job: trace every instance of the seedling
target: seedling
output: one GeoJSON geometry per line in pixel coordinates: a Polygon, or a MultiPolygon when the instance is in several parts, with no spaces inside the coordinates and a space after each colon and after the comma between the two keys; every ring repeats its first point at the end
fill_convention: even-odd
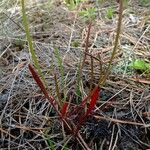
{"type": "Polygon", "coordinates": [[[129,68],[136,70],[138,70],[142,72],[145,71],[150,71],[150,63],[147,62],[141,59],[135,59],[137,60],[133,60],[129,65],[129,68]]]}
{"type": "Polygon", "coordinates": [[[106,15],[108,19],[112,19],[114,15],[114,11],[112,7],[109,7],[107,10],[106,15]]]}
{"type": "Polygon", "coordinates": [[[84,9],[86,10],[81,10],[79,13],[79,15],[83,17],[84,18],[82,19],[91,20],[95,19],[96,15],[96,8],[92,7],[88,8],[84,9]]]}
{"type": "Polygon", "coordinates": [[[84,0],[64,0],[65,3],[70,10],[73,10],[77,9],[77,8],[81,2],[86,1],[84,0]]]}
{"type": "Polygon", "coordinates": [[[48,145],[50,150],[55,150],[56,148],[55,144],[54,143],[50,138],[46,132],[44,135],[44,137],[48,145]]]}
{"type": "MultiPolygon", "coordinates": [[[[27,38],[29,42],[30,52],[31,52],[35,67],[37,68],[38,72],[36,70],[30,63],[29,65],[29,69],[33,77],[40,89],[55,111],[59,117],[60,121],[64,124],[65,132],[68,134],[70,134],[76,138],[80,142],[84,149],[88,149],[81,138],[79,131],[86,120],[92,113],[99,98],[101,90],[101,88],[105,83],[108,76],[110,74],[111,68],[112,63],[115,56],[118,44],[119,34],[120,34],[122,17],[123,5],[123,1],[121,0],[119,3],[119,18],[118,22],[117,33],[111,58],[110,59],[107,70],[105,71],[105,75],[100,78],[98,84],[89,92],[88,96],[81,100],[81,102],[79,105],[75,105],[73,106],[65,99],[63,104],[61,105],[57,102],[53,96],[49,95],[45,85],[44,84],[44,80],[41,80],[40,76],[42,77],[40,72],[39,71],[39,66],[36,55],[35,56],[35,51],[33,50],[32,41],[28,27],[27,20],[25,13],[24,0],[22,0],[22,9],[24,20],[24,22],[26,29],[27,38]],[[86,106],[88,108],[85,110],[86,106]]],[[[81,78],[82,71],[86,58],[88,54],[88,47],[91,28],[95,13],[95,9],[93,8],[89,8],[91,9],[87,9],[81,13],[83,16],[88,18],[88,30],[85,42],[85,51],[83,59],[79,68],[78,78],[79,76],[78,82],[78,86],[81,78]]],[[[55,49],[55,55],[57,58],[61,75],[62,81],[64,84],[64,74],[63,65],[58,49],[55,49]]],[[[93,74],[93,56],[91,56],[91,68],[92,72],[91,77],[91,83],[94,77],[93,74]]],[[[73,5],[78,3],[81,1],[69,1],[71,5],[73,5]]],[[[55,76],[56,83],[56,87],[58,85],[57,82],[57,76],[55,76]]],[[[58,94],[61,89],[57,88],[56,89],[56,90],[58,94]]],[[[61,99],[60,95],[58,99],[61,99]]]]}
{"type": "Polygon", "coordinates": [[[78,139],[80,139],[81,138],[77,135],[79,134],[78,132],[80,129],[82,125],[90,114],[91,114],[96,104],[97,100],[99,96],[100,91],[100,87],[98,86],[95,87],[86,98],[82,101],[80,105],[75,108],[73,113],[69,113],[68,108],[69,110],[69,103],[65,102],[62,107],[61,109],[61,107],[57,101],[51,96],[49,96],[48,91],[47,92],[46,88],[43,83],[38,74],[34,68],[30,63],[29,65],[29,69],[34,79],[39,87],[43,93],[45,97],[50,103],[59,116],[60,119],[64,124],[66,131],[67,132],[73,135],[78,139]],[[83,109],[89,100],[89,106],[86,112],[81,117],[80,115],[83,109]],[[78,120],[76,120],[78,124],[75,126],[73,121],[70,118],[72,118],[72,114],[73,116],[75,115],[78,120]],[[69,117],[69,120],[68,118],[69,117]]]}

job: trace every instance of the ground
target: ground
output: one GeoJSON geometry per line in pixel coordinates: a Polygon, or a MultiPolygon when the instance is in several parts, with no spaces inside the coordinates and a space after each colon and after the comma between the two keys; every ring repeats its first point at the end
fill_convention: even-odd
{"type": "MultiPolygon", "coordinates": [[[[28,65],[33,63],[30,55],[23,24],[20,3],[12,0],[8,1],[2,0],[0,7],[0,93],[0,149],[4,150],[11,149],[26,149],[30,150],[35,149],[43,150],[54,149],[71,149],[114,150],[143,150],[150,149],[150,80],[149,73],[140,72],[128,67],[129,63],[134,59],[142,59],[150,62],[150,13],[149,9],[150,5],[149,1],[129,1],[124,7],[122,25],[117,54],[114,59],[111,73],[107,80],[105,85],[102,87],[95,107],[91,114],[87,116],[86,120],[82,125],[79,131],[79,138],[67,132],[63,122],[59,119],[58,115],[35,82],[29,70],[28,65]]],[[[39,61],[40,67],[47,83],[48,91],[57,101],[65,98],[71,103],[71,112],[86,97],[93,87],[98,83],[99,77],[103,75],[100,66],[99,57],[101,59],[103,70],[107,68],[110,57],[114,44],[118,18],[118,3],[113,1],[99,2],[101,1],[91,1],[85,2],[81,8],[92,7],[96,8],[96,17],[92,23],[90,38],[88,45],[90,55],[88,55],[83,68],[79,88],[80,94],[76,92],[79,72],[79,65],[84,56],[85,48],[85,39],[87,34],[88,22],[84,17],[78,15],[81,10],[75,11],[69,10],[65,3],[61,1],[36,0],[27,2],[27,13],[34,47],[39,61]],[[110,6],[113,11],[113,17],[109,18],[108,13],[110,6]],[[91,66],[91,56],[93,56],[93,71],[91,66]],[[95,77],[92,78],[91,71],[95,77]]],[[[73,120],[73,125],[77,124],[79,120],[70,118],[73,120]]]]}

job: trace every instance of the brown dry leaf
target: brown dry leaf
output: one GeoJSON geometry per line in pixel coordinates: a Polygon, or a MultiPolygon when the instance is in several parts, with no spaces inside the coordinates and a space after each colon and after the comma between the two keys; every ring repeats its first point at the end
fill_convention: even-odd
{"type": "Polygon", "coordinates": [[[141,114],[145,117],[149,117],[150,116],[150,112],[144,112],[141,114]]]}
{"type": "Polygon", "coordinates": [[[148,84],[150,84],[150,80],[141,79],[137,78],[130,78],[128,79],[136,82],[138,82],[148,84]]]}

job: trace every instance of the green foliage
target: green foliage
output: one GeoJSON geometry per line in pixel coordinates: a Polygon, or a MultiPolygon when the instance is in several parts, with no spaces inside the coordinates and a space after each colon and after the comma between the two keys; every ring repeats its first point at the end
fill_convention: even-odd
{"type": "Polygon", "coordinates": [[[96,8],[92,7],[90,8],[86,8],[85,10],[81,10],[79,13],[79,15],[85,18],[86,19],[91,20],[95,19],[96,15],[96,8]]]}
{"type": "Polygon", "coordinates": [[[43,136],[49,147],[49,150],[55,150],[56,148],[56,146],[52,139],[51,140],[49,133],[48,135],[49,129],[46,129],[44,133],[43,132],[43,136]]]}
{"type": "Polygon", "coordinates": [[[150,63],[147,63],[146,61],[138,59],[135,60],[134,60],[129,64],[129,68],[136,70],[144,71],[149,70],[150,70],[150,63]]]}
{"type": "Polygon", "coordinates": [[[55,144],[54,143],[48,136],[49,135],[44,135],[46,136],[45,139],[46,140],[49,147],[49,150],[55,150],[56,148],[55,144]]]}
{"type": "MultiPolygon", "coordinates": [[[[86,19],[94,19],[96,15],[96,8],[92,7],[93,8],[87,8],[83,10],[79,11],[79,15],[85,18],[86,19]]],[[[65,2],[66,6],[70,9],[68,10],[76,10],[80,4],[86,1],[87,0],[65,0],[65,2]]]]}
{"type": "Polygon", "coordinates": [[[107,10],[106,15],[108,19],[112,19],[114,15],[114,11],[112,7],[109,7],[107,10]]]}
{"type": "Polygon", "coordinates": [[[144,6],[149,5],[150,5],[150,0],[140,0],[140,4],[144,6]]]}
{"type": "Polygon", "coordinates": [[[80,46],[80,42],[77,40],[76,40],[72,42],[72,46],[75,47],[79,47],[80,46]]]}
{"type": "Polygon", "coordinates": [[[14,46],[23,47],[24,45],[25,43],[26,42],[20,39],[16,39],[14,44],[16,45],[14,46]]]}
{"type": "Polygon", "coordinates": [[[65,3],[70,10],[73,10],[77,9],[77,8],[81,2],[84,2],[86,0],[65,0],[65,3]]]}

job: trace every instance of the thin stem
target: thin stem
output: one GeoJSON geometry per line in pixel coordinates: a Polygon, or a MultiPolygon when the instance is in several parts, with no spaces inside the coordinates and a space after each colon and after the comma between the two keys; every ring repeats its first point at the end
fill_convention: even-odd
{"type": "Polygon", "coordinates": [[[31,36],[30,33],[29,27],[28,18],[26,14],[25,5],[25,0],[21,0],[22,13],[23,23],[25,30],[27,40],[29,48],[29,51],[31,55],[31,57],[38,72],[42,79],[42,80],[46,86],[47,87],[48,87],[45,79],[42,73],[38,60],[38,58],[33,47],[33,42],[31,41],[33,41],[31,36]]]}
{"type": "Polygon", "coordinates": [[[113,61],[115,57],[115,55],[117,51],[118,43],[120,35],[121,29],[122,20],[123,14],[122,16],[123,12],[123,0],[120,0],[119,3],[119,16],[117,28],[117,32],[114,45],[113,51],[109,62],[108,67],[104,76],[105,77],[100,78],[99,84],[101,85],[99,86],[103,86],[105,84],[106,80],[109,75],[111,70],[111,66],[113,61]]]}
{"type": "Polygon", "coordinates": [[[88,51],[89,41],[91,30],[92,24],[92,20],[90,20],[88,25],[88,29],[85,43],[85,49],[82,63],[80,67],[80,78],[82,75],[82,70],[86,60],[88,51]]]}

